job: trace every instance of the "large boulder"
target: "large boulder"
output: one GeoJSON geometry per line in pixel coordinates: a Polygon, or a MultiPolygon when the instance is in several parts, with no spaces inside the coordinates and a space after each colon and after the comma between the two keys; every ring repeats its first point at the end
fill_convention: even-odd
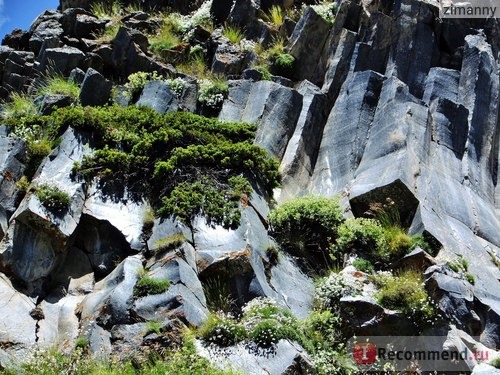
{"type": "Polygon", "coordinates": [[[143,105],[149,107],[162,114],[177,111],[179,108],[179,103],[177,95],[173,92],[168,84],[162,81],[153,80],[145,84],[140,97],[136,104],[137,105],[143,105]]]}
{"type": "Polygon", "coordinates": [[[79,94],[80,101],[83,106],[101,106],[106,104],[109,100],[111,93],[112,87],[112,83],[108,80],[99,72],[91,68],[89,68],[85,74],[81,87],[80,96],[79,94]]]}

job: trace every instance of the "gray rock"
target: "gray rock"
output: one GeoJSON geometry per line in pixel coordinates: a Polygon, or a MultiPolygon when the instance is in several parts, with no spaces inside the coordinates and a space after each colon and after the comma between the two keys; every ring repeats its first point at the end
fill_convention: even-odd
{"type": "MultiPolygon", "coordinates": [[[[81,313],[81,325],[83,331],[101,338],[103,333],[97,324],[104,326],[111,326],[117,324],[128,324],[132,323],[132,318],[130,312],[133,302],[133,294],[134,286],[137,280],[137,272],[142,269],[142,263],[137,255],[127,258],[116,267],[107,277],[95,284],[95,287],[92,293],[86,296],[80,305],[81,313]]],[[[107,347],[107,338],[103,342],[107,347]]],[[[108,333],[104,336],[109,338],[108,333]]]]}
{"type": "Polygon", "coordinates": [[[28,283],[38,281],[50,274],[57,263],[57,255],[64,251],[68,244],[69,238],[75,231],[80,220],[84,201],[83,183],[70,179],[71,170],[74,161],[81,161],[90,150],[83,142],[88,142],[84,135],[69,128],[61,138],[61,143],[45,160],[32,180],[34,185],[48,184],[52,186],[56,186],[67,193],[72,198],[69,207],[61,212],[56,212],[43,206],[35,194],[28,194],[14,213],[8,231],[9,235],[0,244],[0,258],[4,267],[9,267],[14,275],[28,283]]]}
{"type": "Polygon", "coordinates": [[[242,51],[240,47],[236,45],[228,43],[222,43],[218,45],[212,62],[211,69],[212,72],[217,74],[232,75],[240,75],[242,71],[248,66],[247,51],[242,51]]]}
{"type": "Polygon", "coordinates": [[[60,0],[60,5],[61,9],[63,12],[68,9],[71,8],[80,8],[88,10],[90,9],[90,5],[88,1],[89,0],[60,0]]]}
{"type": "Polygon", "coordinates": [[[266,149],[273,155],[281,159],[284,153],[288,141],[293,134],[302,106],[302,96],[294,90],[290,89],[269,81],[262,81],[251,83],[247,81],[232,81],[230,85],[229,97],[224,103],[218,119],[226,121],[239,121],[258,124],[258,128],[255,143],[266,149]]]}
{"type": "Polygon", "coordinates": [[[148,81],[146,84],[136,105],[143,105],[149,107],[162,114],[177,111],[179,108],[179,102],[175,93],[171,90],[169,85],[163,81],[148,81]]]}
{"type": "Polygon", "coordinates": [[[298,22],[290,39],[289,45],[289,52],[298,62],[296,70],[296,79],[301,80],[306,79],[311,81],[316,84],[320,84],[323,82],[318,82],[315,78],[315,73],[317,65],[328,37],[331,25],[315,12],[313,8],[309,7],[306,9],[298,22]],[[311,50],[312,45],[317,46],[311,50]]]}
{"type": "Polygon", "coordinates": [[[47,48],[43,50],[38,58],[40,71],[44,71],[48,69],[52,69],[64,76],[68,76],[73,69],[78,67],[82,67],[85,55],[82,51],[74,47],[60,47],[56,48],[47,48]]]}
{"type": "Polygon", "coordinates": [[[101,106],[105,104],[109,101],[110,96],[112,87],[112,83],[96,70],[89,68],[86,73],[81,86],[80,96],[79,97],[80,101],[83,106],[101,106]]]}
{"type": "Polygon", "coordinates": [[[35,103],[39,108],[39,113],[42,115],[49,115],[54,111],[59,108],[67,107],[73,103],[73,99],[70,96],[58,94],[46,94],[42,96],[35,99],[35,103]]]}
{"type": "Polygon", "coordinates": [[[58,16],[52,18],[50,14],[43,18],[40,18],[34,22],[31,28],[31,36],[29,42],[30,50],[36,54],[40,52],[44,43],[44,42],[51,41],[59,40],[64,32],[58,16]]]}
{"type": "Polygon", "coordinates": [[[16,183],[23,175],[26,168],[27,158],[26,159],[27,146],[25,142],[19,138],[15,137],[9,137],[2,134],[0,137],[0,204],[10,216],[15,211],[18,192],[16,185],[16,183]]]}
{"type": "Polygon", "coordinates": [[[98,34],[105,29],[106,22],[108,21],[103,19],[101,20],[94,16],[89,12],[82,8],[71,8],[63,11],[60,21],[65,34],[70,37],[81,38],[90,38],[94,35],[98,34]]]}
{"type": "Polygon", "coordinates": [[[217,351],[217,349],[204,346],[198,339],[195,343],[198,354],[207,359],[214,365],[222,369],[228,368],[232,368],[243,373],[264,373],[273,375],[288,374],[295,374],[300,375],[314,373],[314,367],[311,360],[303,348],[299,345],[293,342],[286,340],[281,340],[270,349],[254,347],[248,345],[240,344],[217,351]]]}
{"type": "Polygon", "coordinates": [[[455,70],[443,68],[431,68],[425,82],[425,90],[423,96],[423,100],[428,104],[436,98],[445,98],[456,103],[458,102],[458,88],[460,72],[455,70]]]}
{"type": "Polygon", "coordinates": [[[68,79],[72,82],[76,83],[77,85],[81,85],[85,77],[85,72],[79,68],[75,68],[70,72],[69,77],[68,79]]]}

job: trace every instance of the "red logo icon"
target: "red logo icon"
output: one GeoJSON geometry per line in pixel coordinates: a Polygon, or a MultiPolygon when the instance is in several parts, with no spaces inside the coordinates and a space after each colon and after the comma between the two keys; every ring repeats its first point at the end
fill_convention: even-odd
{"type": "Polygon", "coordinates": [[[353,351],[354,360],[357,364],[362,365],[369,365],[375,363],[377,356],[377,347],[374,343],[365,342],[363,343],[355,343],[353,351]]]}

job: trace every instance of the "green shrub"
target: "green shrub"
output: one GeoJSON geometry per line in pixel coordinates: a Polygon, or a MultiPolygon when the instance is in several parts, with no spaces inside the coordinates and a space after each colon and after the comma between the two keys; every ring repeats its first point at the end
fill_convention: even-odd
{"type": "Polygon", "coordinates": [[[338,313],[330,310],[313,310],[302,324],[307,341],[304,347],[309,353],[313,353],[320,348],[335,347],[341,339],[342,320],[338,313]]]}
{"type": "Polygon", "coordinates": [[[35,191],[38,198],[43,205],[49,210],[59,212],[67,209],[71,202],[71,198],[69,194],[61,190],[57,187],[46,184],[42,184],[35,187],[35,191]]]}
{"type": "Polygon", "coordinates": [[[342,210],[337,199],[318,196],[305,196],[282,204],[270,212],[269,216],[269,220],[272,230],[272,234],[285,250],[295,255],[304,256],[309,252],[322,252],[327,249],[336,236],[337,230],[343,219],[342,214],[342,210]]]}
{"type": "Polygon", "coordinates": [[[292,78],[295,66],[295,58],[291,55],[287,53],[282,53],[272,58],[272,71],[277,75],[292,78]]]}
{"type": "Polygon", "coordinates": [[[272,76],[270,72],[269,71],[268,67],[264,65],[259,65],[261,66],[255,66],[257,67],[253,68],[262,74],[262,80],[266,80],[270,81],[272,78],[272,76]]]}
{"type": "Polygon", "coordinates": [[[424,287],[422,275],[416,271],[406,270],[395,276],[388,274],[377,275],[373,279],[379,290],[376,295],[377,301],[383,306],[387,308],[403,312],[408,317],[413,319],[417,324],[428,323],[436,314],[433,304],[428,295],[424,287]]]}
{"type": "Polygon", "coordinates": [[[148,73],[150,72],[140,72],[132,73],[127,78],[127,82],[125,86],[130,93],[131,97],[135,96],[141,92],[147,82],[155,80],[162,80],[165,78],[156,72],[148,73]]]}
{"type": "Polygon", "coordinates": [[[384,261],[389,262],[400,258],[407,254],[412,247],[413,243],[411,237],[407,235],[404,230],[397,226],[391,227],[385,227],[384,230],[385,243],[386,243],[385,247],[379,247],[377,254],[380,259],[384,261]]]}
{"type": "Polygon", "coordinates": [[[222,105],[223,101],[227,97],[228,93],[228,87],[227,82],[219,80],[210,80],[204,79],[200,81],[200,86],[198,94],[198,101],[203,104],[209,107],[216,108],[222,105]]]}
{"type": "Polygon", "coordinates": [[[326,22],[333,23],[337,9],[337,7],[336,3],[329,1],[324,1],[319,4],[315,5],[311,6],[319,16],[320,15],[326,22]]]}
{"type": "Polygon", "coordinates": [[[368,260],[361,258],[356,258],[353,262],[352,266],[353,265],[357,270],[367,273],[371,273],[374,271],[374,267],[372,263],[368,260]]]}
{"type": "Polygon", "coordinates": [[[211,314],[205,324],[200,328],[199,333],[200,336],[205,342],[225,347],[233,345],[243,340],[246,336],[246,332],[243,326],[238,323],[234,320],[223,315],[211,314]]]}
{"type": "Polygon", "coordinates": [[[359,294],[361,290],[360,286],[354,283],[347,283],[341,273],[331,272],[330,275],[319,280],[316,286],[314,298],[316,307],[322,310],[330,310],[334,311],[338,305],[340,300],[344,296],[350,296],[359,294]]]}
{"type": "Polygon", "coordinates": [[[75,343],[75,347],[78,348],[85,348],[89,346],[90,345],[88,340],[87,337],[83,336],[79,336],[76,341],[75,343]]]}
{"type": "Polygon", "coordinates": [[[21,193],[25,193],[29,190],[30,186],[30,183],[28,179],[24,174],[16,183],[16,187],[21,193]]]}
{"type": "Polygon", "coordinates": [[[159,279],[153,278],[148,276],[144,270],[138,274],[139,277],[134,288],[134,295],[137,297],[143,297],[148,295],[165,293],[170,286],[170,281],[167,279],[159,279]]]}
{"type": "Polygon", "coordinates": [[[338,234],[336,243],[332,249],[336,255],[336,253],[344,254],[354,252],[354,253],[377,254],[385,251],[387,245],[384,230],[376,220],[363,218],[357,218],[355,219],[347,219],[338,229],[338,234]]]}
{"type": "Polygon", "coordinates": [[[223,35],[233,43],[238,44],[243,40],[244,36],[243,32],[236,26],[228,25],[226,25],[223,30],[223,35]]]}
{"type": "Polygon", "coordinates": [[[500,369],[500,357],[497,357],[493,359],[489,362],[489,366],[490,365],[498,369],[500,369]]]}

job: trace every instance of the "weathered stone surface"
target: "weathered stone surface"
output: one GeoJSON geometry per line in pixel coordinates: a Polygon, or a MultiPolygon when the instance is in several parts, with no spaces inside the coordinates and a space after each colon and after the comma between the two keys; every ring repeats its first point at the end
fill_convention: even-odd
{"type": "Polygon", "coordinates": [[[89,68],[86,73],[81,86],[80,96],[79,97],[80,101],[83,106],[101,106],[105,104],[109,101],[110,96],[112,87],[112,83],[96,70],[89,68]]]}
{"type": "Polygon", "coordinates": [[[428,104],[436,98],[447,99],[456,103],[458,102],[458,86],[459,84],[460,72],[455,70],[443,68],[431,68],[425,82],[425,88],[423,96],[423,100],[428,104]]]}
{"type": "Polygon", "coordinates": [[[28,50],[29,46],[29,42],[30,34],[26,31],[19,29],[14,29],[12,32],[4,36],[1,43],[4,46],[8,46],[16,50],[28,50]]]}
{"type": "Polygon", "coordinates": [[[38,321],[38,328],[37,335],[39,346],[46,348],[52,348],[56,347],[60,350],[67,351],[73,348],[76,340],[79,334],[79,321],[75,312],[78,304],[82,301],[83,297],[69,295],[64,297],[59,293],[55,293],[42,301],[37,307],[43,312],[43,319],[38,321]]]}
{"type": "Polygon", "coordinates": [[[67,77],[73,69],[78,67],[82,67],[85,55],[82,51],[74,47],[59,47],[57,48],[48,48],[43,50],[38,58],[39,60],[39,69],[42,71],[49,69],[51,69],[67,77]]]}
{"type": "Polygon", "coordinates": [[[35,103],[39,108],[39,113],[43,115],[48,115],[58,108],[66,107],[72,104],[74,100],[70,96],[58,94],[46,94],[42,96],[35,99],[35,103]]]}
{"type": "Polygon", "coordinates": [[[222,43],[217,46],[217,48],[212,62],[211,71],[217,74],[234,75],[238,75],[245,69],[248,64],[247,53],[246,51],[242,51],[240,47],[236,45],[228,43],[222,43]]]}
{"type": "Polygon", "coordinates": [[[307,79],[316,84],[322,84],[315,79],[315,73],[318,61],[323,51],[323,48],[328,38],[331,25],[315,12],[313,8],[307,7],[297,24],[293,33],[290,39],[289,53],[301,62],[297,65],[295,75],[298,80],[307,79]],[[315,48],[311,49],[312,44],[315,48]]]}
{"type": "Polygon", "coordinates": [[[64,31],[60,22],[61,15],[52,11],[46,11],[35,20],[30,29],[31,35],[29,42],[30,50],[36,54],[40,52],[43,44],[57,44],[64,32],[64,31]]]}
{"type": "MultiPolygon", "coordinates": [[[[36,321],[30,315],[31,310],[35,307],[34,302],[28,297],[14,289],[10,280],[5,275],[0,273],[0,300],[3,301],[0,307],[0,311],[2,318],[2,328],[0,331],[0,341],[6,343],[10,343],[10,348],[6,348],[10,354],[15,355],[17,351],[23,348],[28,348],[34,345],[36,340],[36,321]]],[[[2,361],[2,365],[6,364],[2,361]]]]}
{"type": "Polygon", "coordinates": [[[228,100],[224,104],[218,119],[228,121],[239,121],[258,124],[258,128],[255,143],[266,149],[273,155],[281,159],[285,151],[286,146],[293,133],[302,108],[302,96],[294,90],[290,89],[269,81],[261,81],[253,83],[246,81],[231,81],[228,100]]]}
{"type": "Polygon", "coordinates": [[[136,104],[137,105],[143,105],[149,107],[162,114],[177,111],[179,108],[179,103],[176,94],[171,90],[169,85],[163,81],[150,81],[145,85],[140,97],[136,104]]]}
{"type": "Polygon", "coordinates": [[[94,16],[89,12],[81,8],[71,8],[63,11],[60,21],[65,34],[71,37],[80,38],[88,38],[98,34],[105,29],[106,20],[101,20],[94,16]]]}
{"type": "Polygon", "coordinates": [[[71,171],[74,161],[81,161],[90,150],[88,146],[86,136],[69,128],[61,138],[61,143],[45,160],[33,179],[34,186],[45,184],[56,186],[66,192],[71,198],[70,207],[60,212],[55,212],[43,206],[35,194],[28,194],[17,209],[8,230],[9,236],[1,242],[0,256],[3,267],[6,267],[16,276],[28,283],[36,281],[49,275],[57,263],[57,255],[66,249],[70,236],[74,233],[81,217],[84,200],[83,184],[70,178],[71,171]]]}
{"type": "Polygon", "coordinates": [[[227,348],[227,350],[218,351],[209,347],[205,347],[202,342],[198,341],[195,342],[198,354],[210,360],[212,364],[223,369],[229,367],[247,374],[261,372],[272,375],[289,374],[305,375],[314,371],[314,367],[307,353],[298,344],[285,340],[281,340],[270,348],[261,348],[240,344],[227,348]]]}
{"type": "Polygon", "coordinates": [[[312,173],[314,164],[316,163],[317,152],[321,139],[317,136],[322,133],[326,118],[327,100],[326,95],[319,90],[319,88],[307,81],[303,81],[298,88],[298,92],[303,96],[302,110],[297,122],[294,132],[288,143],[280,165],[280,171],[284,177],[282,181],[282,190],[280,196],[280,200],[285,200],[289,197],[300,195],[301,190],[309,181],[312,173]]]}
{"type": "Polygon", "coordinates": [[[0,204],[9,214],[9,216],[15,211],[16,207],[17,190],[16,183],[23,175],[26,167],[27,160],[26,158],[27,146],[25,142],[19,138],[15,137],[10,137],[3,133],[0,137],[0,204]]]}

